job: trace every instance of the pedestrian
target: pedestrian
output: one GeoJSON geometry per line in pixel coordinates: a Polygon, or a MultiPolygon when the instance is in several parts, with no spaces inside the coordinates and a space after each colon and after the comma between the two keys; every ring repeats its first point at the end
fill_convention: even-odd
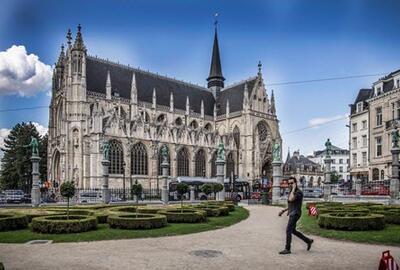
{"type": "Polygon", "coordinates": [[[290,177],[288,180],[288,184],[290,189],[288,197],[288,208],[284,209],[285,210],[280,211],[279,216],[280,216],[287,211],[289,218],[286,230],[286,244],[285,249],[278,253],[281,254],[291,254],[291,246],[292,234],[298,237],[302,240],[307,244],[307,250],[309,251],[313,243],[313,239],[308,238],[300,232],[296,230],[296,224],[301,216],[301,210],[303,198],[303,194],[301,190],[297,187],[297,179],[294,177],[290,177]]]}

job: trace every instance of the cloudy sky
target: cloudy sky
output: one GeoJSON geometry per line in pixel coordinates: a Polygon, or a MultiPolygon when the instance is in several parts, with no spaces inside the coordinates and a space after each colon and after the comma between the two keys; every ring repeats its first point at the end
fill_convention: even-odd
{"type": "Polygon", "coordinates": [[[263,74],[269,93],[274,88],[284,149],[299,150],[305,155],[322,148],[327,136],[338,146],[345,148],[348,144],[347,122],[348,104],[352,103],[359,88],[368,87],[381,75],[400,68],[400,56],[398,52],[400,16],[400,1],[339,0],[335,1],[300,0],[282,1],[181,1],[131,1],[127,0],[101,1],[37,1],[3,0],[0,12],[0,137],[4,137],[12,126],[21,121],[34,121],[43,133],[48,125],[48,109],[52,67],[56,61],[61,43],[65,43],[65,33],[70,27],[75,35],[77,23],[83,25],[83,35],[89,54],[98,56],[203,85],[208,74],[213,36],[213,15],[217,10],[219,14],[219,34],[223,71],[228,85],[256,74],[258,60],[263,62],[263,74]],[[346,79],[338,79],[309,82],[304,81],[342,77],[353,77],[346,79]],[[19,110],[19,108],[41,107],[40,108],[19,110]],[[359,77],[357,75],[375,75],[359,77]]]}

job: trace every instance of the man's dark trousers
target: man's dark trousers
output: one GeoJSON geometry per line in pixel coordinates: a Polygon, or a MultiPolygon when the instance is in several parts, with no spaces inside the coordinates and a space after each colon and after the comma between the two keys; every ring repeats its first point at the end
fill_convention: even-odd
{"type": "Polygon", "coordinates": [[[305,236],[300,232],[296,230],[296,224],[301,215],[297,213],[289,216],[289,220],[287,225],[286,234],[286,245],[285,249],[287,250],[291,250],[292,233],[293,234],[295,235],[305,242],[308,243],[310,242],[310,239],[305,236]]]}

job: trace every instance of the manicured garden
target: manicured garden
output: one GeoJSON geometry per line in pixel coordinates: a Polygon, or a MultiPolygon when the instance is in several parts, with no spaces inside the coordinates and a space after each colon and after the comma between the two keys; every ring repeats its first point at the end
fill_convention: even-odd
{"type": "Polygon", "coordinates": [[[369,203],[354,203],[350,204],[334,203],[330,203],[322,202],[315,205],[318,211],[318,217],[307,216],[309,203],[304,207],[299,227],[303,232],[329,238],[359,242],[375,243],[393,245],[400,245],[400,207],[369,203]]]}
{"type": "Polygon", "coordinates": [[[36,209],[29,208],[23,209],[1,209],[0,214],[0,243],[23,243],[33,240],[52,240],[56,242],[71,242],[105,240],[169,236],[187,234],[222,228],[236,223],[247,218],[249,214],[247,210],[241,207],[235,206],[230,202],[211,202],[194,205],[156,206],[136,205],[114,206],[107,205],[77,206],[70,207],[67,215],[67,207],[51,207],[36,209]]]}

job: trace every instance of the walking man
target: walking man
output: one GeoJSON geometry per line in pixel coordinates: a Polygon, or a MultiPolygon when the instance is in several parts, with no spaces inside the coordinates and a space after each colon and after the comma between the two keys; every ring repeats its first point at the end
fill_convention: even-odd
{"type": "Polygon", "coordinates": [[[281,254],[291,254],[291,247],[292,233],[298,237],[302,240],[307,244],[307,250],[310,250],[313,243],[313,239],[308,238],[300,232],[296,230],[296,224],[301,216],[301,210],[303,198],[303,194],[301,190],[297,186],[297,180],[295,177],[291,177],[288,179],[288,183],[290,190],[288,198],[288,208],[284,209],[285,210],[280,211],[279,216],[288,211],[287,215],[289,216],[289,219],[286,230],[286,244],[285,249],[278,253],[281,254]]]}

